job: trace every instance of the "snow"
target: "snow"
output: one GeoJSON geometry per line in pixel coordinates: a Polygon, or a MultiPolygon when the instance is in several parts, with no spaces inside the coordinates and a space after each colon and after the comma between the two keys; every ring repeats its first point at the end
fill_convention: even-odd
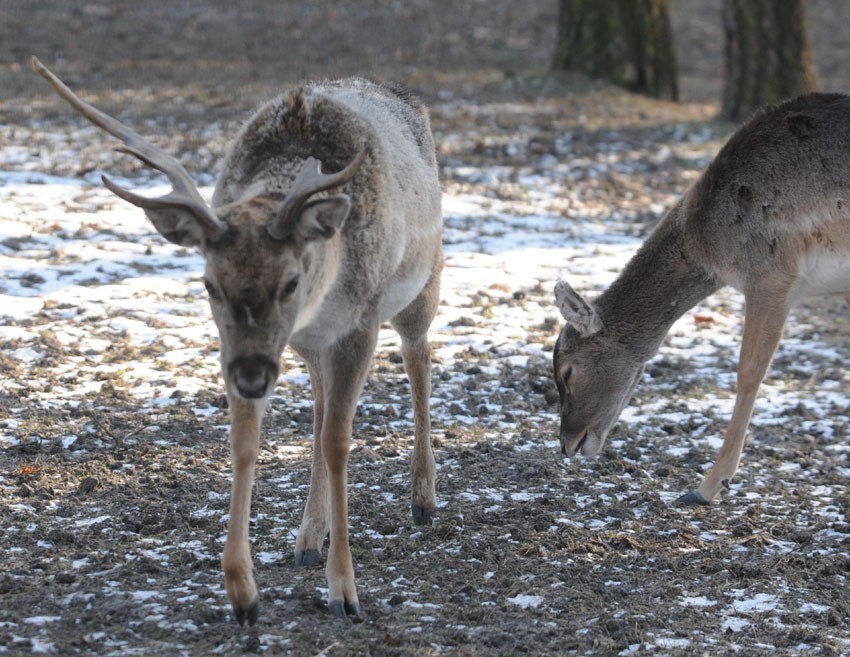
{"type": "MultiPolygon", "coordinates": [[[[217,337],[201,280],[203,261],[198,254],[159,239],[140,211],[114,198],[93,175],[80,180],[15,170],[0,172],[0,349],[25,372],[48,361],[51,380],[12,376],[0,378],[0,393],[45,409],[75,409],[110,382],[152,415],[183,406],[197,419],[220,416],[219,435],[226,442],[226,413],[208,401],[222,394],[217,337]]],[[[516,180],[528,189],[525,200],[504,199],[451,186],[444,197],[445,257],[440,309],[430,333],[437,377],[431,399],[433,426],[443,441],[447,430],[462,425],[482,440],[499,440],[514,446],[517,460],[535,449],[557,454],[557,420],[553,410],[526,410],[504,379],[504,371],[547,377],[555,329],[561,321],[551,302],[553,283],[563,277],[591,298],[611,282],[642,241],[634,230],[620,230],[636,220],[634,207],[611,212],[566,190],[570,175],[585,169],[598,176],[605,168],[628,166],[629,155],[611,153],[595,161],[554,162],[547,172],[519,171],[516,180]],[[453,364],[473,361],[481,375],[469,375],[453,364]]],[[[638,441],[651,441],[659,425],[690,426],[686,440],[639,447],[684,461],[697,448],[715,454],[732,409],[743,306],[740,294],[725,289],[687,313],[674,325],[654,361],[685,363],[692,370],[681,379],[703,383],[696,392],[679,391],[676,382],[645,376],[636,398],[621,414],[621,437],[610,444],[624,464],[638,462],[623,449],[638,441]]],[[[793,363],[796,380],[775,369],[761,391],[753,423],[755,427],[782,427],[798,407],[813,418],[804,424],[807,433],[837,443],[827,449],[841,458],[848,419],[846,351],[812,335],[804,314],[791,322],[776,358],[793,363]],[[821,378],[801,396],[799,380],[821,378]],[[835,371],[823,377],[822,362],[831,363],[835,371]]],[[[708,594],[691,587],[669,603],[683,613],[701,615],[706,625],[736,634],[759,622],[781,622],[790,609],[812,614],[826,613],[829,608],[788,591],[763,592],[740,588],[708,594]]],[[[623,522],[607,512],[590,518],[575,512],[628,499],[628,476],[593,482],[593,463],[577,460],[559,464],[565,475],[553,485],[587,479],[584,493],[570,494],[573,515],[555,513],[552,531],[590,530],[604,536],[623,522]]],[[[467,489],[439,505],[462,519],[465,505],[475,505],[491,517],[553,495],[553,490],[529,491],[513,479],[467,489]]],[[[298,359],[287,351],[281,380],[270,403],[274,412],[310,412],[309,377],[298,359]]],[[[114,580],[96,594],[115,596],[141,607],[149,621],[166,628],[168,616],[162,578],[135,589],[114,580]]],[[[156,539],[143,542],[127,561],[145,557],[164,567],[183,550],[204,563],[217,563],[214,532],[208,540],[174,544],[156,539]]],[[[412,421],[407,398],[375,401],[365,391],[360,418],[387,433],[411,431],[412,421]]],[[[254,556],[257,567],[278,567],[291,546],[297,515],[284,505],[281,519],[262,518],[281,550],[259,549],[254,556]]],[[[844,514],[830,505],[844,487],[850,468],[837,467],[829,485],[809,486],[804,495],[820,504],[812,514],[813,524],[840,523],[844,514]]],[[[509,606],[557,614],[551,588],[527,586],[538,593],[481,601],[483,607],[509,606]]],[[[39,437],[28,435],[24,406],[12,406],[9,417],[0,418],[0,447],[16,446],[39,437]]],[[[505,167],[463,167],[447,171],[447,179],[500,184],[512,175],[505,167]]],[[[263,459],[303,459],[309,451],[309,443],[266,437],[263,459]]],[[[662,651],[687,650],[690,640],[672,636],[649,636],[619,654],[637,654],[651,645],[662,651]]],[[[182,582],[179,599],[227,607],[222,587],[196,592],[197,582],[182,582]]],[[[206,505],[191,512],[191,518],[226,522],[227,494],[209,492],[206,505]]],[[[756,454],[744,464],[747,485],[733,481],[733,492],[762,503],[756,454]]],[[[119,527],[118,520],[89,505],[86,517],[66,521],[70,528],[119,527]]],[[[414,600],[417,585],[400,578],[389,585],[404,594],[406,608],[431,611],[436,606],[414,600]]],[[[768,536],[762,552],[775,559],[801,549],[795,541],[768,536]]],[[[710,546],[729,537],[729,532],[692,522],[693,535],[710,546]]],[[[811,465],[801,458],[777,469],[792,482],[805,481],[811,465]]],[[[288,475],[270,479],[280,499],[304,497],[288,475]]],[[[658,477],[657,497],[667,505],[678,498],[680,482],[658,477]]],[[[34,521],[40,515],[27,503],[6,505],[11,515],[34,521]]],[[[385,327],[379,337],[379,350],[398,352],[397,334],[385,327]]],[[[170,447],[174,443],[155,425],[147,428],[151,446],[170,447]]],[[[677,197],[672,191],[641,209],[658,214],[677,197]]],[[[102,567],[95,558],[81,557],[68,562],[76,572],[102,567]]],[[[58,441],[62,450],[80,449],[86,436],[67,434],[58,441]]],[[[118,182],[150,196],[166,189],[127,180],[118,182]]],[[[358,536],[375,542],[399,538],[366,528],[358,536]]],[[[34,614],[23,622],[38,628],[61,618],[34,614]]],[[[458,476],[459,463],[440,462],[439,477],[458,476]]],[[[373,490],[386,505],[398,505],[405,496],[373,490]]],[[[665,146],[653,153],[657,163],[682,155],[665,146]]],[[[472,584],[490,588],[500,578],[490,570],[472,584]]],[[[33,652],[54,652],[54,644],[31,637],[33,652]]],[[[457,544],[444,546],[450,562],[465,556],[457,544]]],[[[192,621],[183,621],[186,634],[202,631],[192,621]]],[[[8,166],[23,154],[5,153],[2,161],[8,166]]],[[[514,546],[520,537],[504,534],[504,544],[514,546]]],[[[410,532],[403,539],[413,544],[420,535],[410,532]]],[[[641,500],[630,500],[639,518],[641,500]]],[[[351,481],[352,490],[362,491],[362,482],[351,481]]],[[[693,469],[710,467],[702,458],[693,469]]]]}
{"type": "Polygon", "coordinates": [[[727,616],[723,621],[721,628],[723,632],[731,632],[736,633],[741,632],[752,625],[748,620],[734,616],[727,616]]]}
{"type": "Polygon", "coordinates": [[[57,622],[61,620],[61,616],[32,616],[32,617],[23,618],[23,622],[28,624],[35,625],[43,625],[49,623],[57,622]]]}
{"type": "Polygon", "coordinates": [[[147,601],[157,597],[161,596],[161,592],[157,591],[135,591],[131,593],[132,598],[136,601],[141,602],[147,601]]]}
{"type": "MultiPolygon", "coordinates": [[[[740,613],[763,613],[777,610],[781,607],[780,598],[776,595],[764,593],[759,593],[752,597],[743,597],[734,601],[732,605],[735,612],[740,613]]],[[[739,594],[743,595],[744,591],[734,590],[732,594],[739,594]]]]}
{"type": "Polygon", "coordinates": [[[277,551],[264,551],[256,553],[255,558],[259,562],[265,564],[271,564],[279,562],[284,559],[284,553],[277,551]]]}
{"type": "Polygon", "coordinates": [[[703,608],[716,606],[719,603],[704,596],[684,596],[680,602],[683,606],[703,608]]]}
{"type": "Polygon", "coordinates": [[[507,599],[508,603],[524,608],[537,608],[543,603],[544,599],[542,596],[530,595],[518,595],[507,599]]]}
{"type": "Polygon", "coordinates": [[[94,517],[78,520],[74,523],[78,527],[85,527],[93,525],[98,524],[109,522],[112,518],[108,515],[103,515],[94,517]]]}
{"type": "Polygon", "coordinates": [[[54,643],[49,641],[45,641],[37,637],[32,637],[30,640],[30,646],[33,654],[48,654],[56,652],[56,647],[54,643]]]}

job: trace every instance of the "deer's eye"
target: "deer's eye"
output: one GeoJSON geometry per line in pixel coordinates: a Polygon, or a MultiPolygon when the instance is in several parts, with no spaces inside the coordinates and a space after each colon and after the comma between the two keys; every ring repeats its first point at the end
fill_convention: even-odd
{"type": "Polygon", "coordinates": [[[572,373],[572,367],[568,367],[564,368],[561,373],[561,377],[563,384],[568,392],[570,392],[570,388],[569,384],[572,373]]]}
{"type": "Polygon", "coordinates": [[[299,283],[299,277],[296,273],[296,275],[289,279],[284,286],[281,292],[281,299],[285,299],[291,295],[296,290],[299,283]]]}
{"type": "Polygon", "coordinates": [[[211,300],[216,301],[221,301],[221,295],[217,289],[209,280],[205,278],[204,283],[206,290],[211,300]]]}

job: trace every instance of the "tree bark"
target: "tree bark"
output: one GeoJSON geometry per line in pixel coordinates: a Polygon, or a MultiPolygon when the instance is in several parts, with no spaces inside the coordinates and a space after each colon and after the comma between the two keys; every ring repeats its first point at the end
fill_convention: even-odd
{"type": "Polygon", "coordinates": [[[669,0],[560,0],[558,38],[553,64],[554,69],[578,71],[591,77],[604,79],[630,90],[660,98],[678,100],[677,74],[669,9],[669,0]]]}
{"type": "Polygon", "coordinates": [[[816,76],[806,30],[803,0],[723,0],[723,20],[725,36],[725,68],[722,104],[722,116],[728,120],[739,121],[750,116],[754,110],[763,105],[778,102],[786,98],[816,89],[816,76]]]}

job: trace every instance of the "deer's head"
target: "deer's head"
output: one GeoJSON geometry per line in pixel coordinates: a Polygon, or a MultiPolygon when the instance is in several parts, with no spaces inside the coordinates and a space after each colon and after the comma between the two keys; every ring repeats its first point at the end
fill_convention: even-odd
{"type": "Polygon", "coordinates": [[[187,171],[174,158],[127,127],[79,98],[34,57],[32,67],[47,79],[56,92],[89,121],[121,140],[125,145],[118,150],[134,155],[147,165],[166,174],[173,188],[169,194],[156,198],[144,197],[121,187],[103,175],[103,184],[119,197],[143,209],[158,232],[169,241],[187,247],[199,247],[205,258],[204,282],[221,341],[221,362],[228,391],[246,399],[260,399],[269,393],[278,375],[278,360],[291,334],[311,311],[306,273],[312,273],[315,279],[314,245],[337,236],[351,209],[351,200],[345,193],[314,198],[316,194],[338,187],[352,179],[367,157],[364,149],[343,169],[333,174],[323,174],[320,162],[311,156],[304,161],[284,200],[256,196],[213,208],[204,201],[187,171]]]}
{"type": "Polygon", "coordinates": [[[610,432],[630,398],[643,372],[644,366],[622,343],[612,340],[595,308],[588,303],[565,282],[560,280],[555,287],[555,302],[567,322],[557,339],[553,355],[554,376],[560,399],[560,440],[562,452],[569,457],[580,451],[583,456],[593,456],[601,450],[610,432]]]}

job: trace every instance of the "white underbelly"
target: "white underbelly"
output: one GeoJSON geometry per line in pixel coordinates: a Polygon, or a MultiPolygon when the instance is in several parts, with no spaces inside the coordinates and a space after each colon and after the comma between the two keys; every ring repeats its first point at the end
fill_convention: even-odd
{"type": "Polygon", "coordinates": [[[811,296],[850,295],[850,254],[840,251],[812,250],[803,255],[799,265],[799,273],[791,292],[792,301],[796,301],[811,296]]]}

